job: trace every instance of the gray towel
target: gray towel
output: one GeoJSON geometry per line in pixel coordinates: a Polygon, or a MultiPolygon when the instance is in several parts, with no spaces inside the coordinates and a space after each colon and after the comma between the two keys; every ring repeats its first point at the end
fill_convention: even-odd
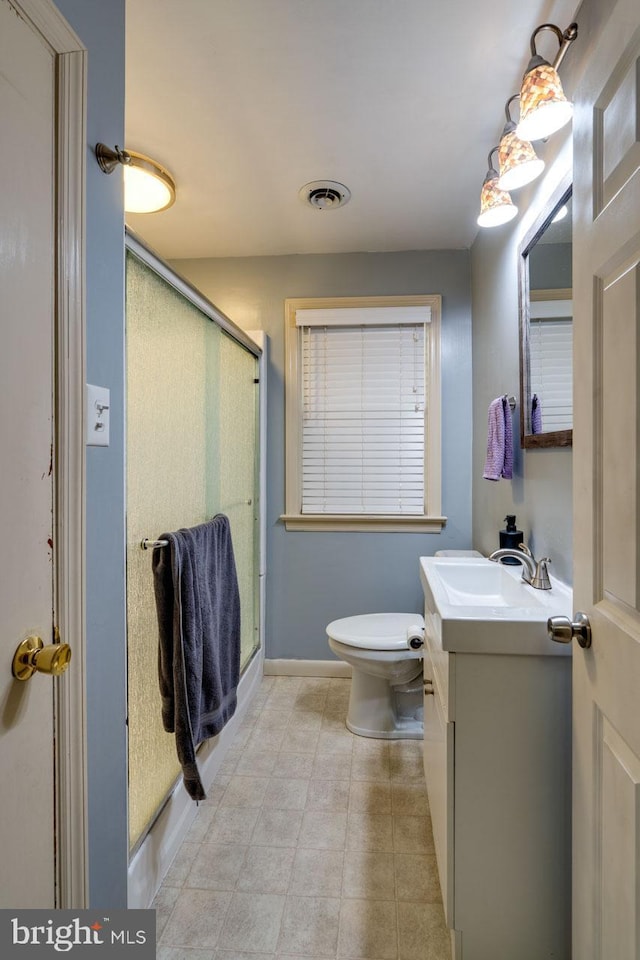
{"type": "Polygon", "coordinates": [[[159,631],[159,676],[164,730],[175,733],[177,753],[182,767],[185,789],[194,800],[206,799],[196,760],[196,749],[201,742],[218,734],[235,712],[240,662],[240,603],[235,564],[228,518],[219,514],[213,520],[195,527],[161,535],[161,539],[168,539],[168,546],[154,550],[152,563],[159,631]]]}

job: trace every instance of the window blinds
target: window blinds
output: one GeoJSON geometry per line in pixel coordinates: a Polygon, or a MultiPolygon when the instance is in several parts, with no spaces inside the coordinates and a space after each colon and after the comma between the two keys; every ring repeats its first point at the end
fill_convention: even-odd
{"type": "MultiPolygon", "coordinates": [[[[337,325],[311,317],[308,325],[304,314],[320,312],[301,310],[296,312],[296,323],[301,329],[303,415],[302,420],[302,513],[313,514],[423,515],[424,511],[425,407],[425,323],[428,318],[428,308],[409,307],[411,322],[383,323],[379,314],[372,323],[337,325]]],[[[335,310],[322,313],[349,314],[351,310],[335,310]]]]}
{"type": "Polygon", "coordinates": [[[530,386],[531,394],[537,394],[541,405],[542,432],[572,429],[572,319],[568,317],[554,318],[530,320],[530,386]]]}

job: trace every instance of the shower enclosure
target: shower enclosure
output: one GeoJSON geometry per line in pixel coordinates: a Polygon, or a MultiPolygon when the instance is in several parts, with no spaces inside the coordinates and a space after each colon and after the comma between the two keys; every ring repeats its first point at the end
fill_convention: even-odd
{"type": "Polygon", "coordinates": [[[260,348],[134,237],[128,233],[126,269],[127,477],[127,600],[128,656],[129,835],[131,854],[141,845],[173,790],[180,773],[173,735],[167,734],[162,727],[157,667],[157,626],[150,552],[141,546],[143,539],[157,540],[161,534],[200,523],[221,512],[229,516],[241,597],[241,670],[246,670],[260,645],[260,594],[259,363],[260,348]]]}

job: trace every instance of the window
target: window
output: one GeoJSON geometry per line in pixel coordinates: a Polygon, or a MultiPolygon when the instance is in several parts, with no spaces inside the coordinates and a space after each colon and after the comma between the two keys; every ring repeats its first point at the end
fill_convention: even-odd
{"type": "Polygon", "coordinates": [[[440,531],[445,519],[440,516],[439,295],[418,297],[303,300],[286,300],[287,342],[287,489],[285,521],[287,529],[440,531]]]}

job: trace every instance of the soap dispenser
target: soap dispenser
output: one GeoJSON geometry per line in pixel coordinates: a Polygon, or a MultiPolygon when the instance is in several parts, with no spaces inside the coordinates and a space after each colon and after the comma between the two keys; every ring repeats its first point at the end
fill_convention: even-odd
{"type": "MultiPolygon", "coordinates": [[[[506,528],[499,531],[499,542],[500,548],[519,549],[521,543],[523,543],[523,534],[521,530],[516,529],[516,515],[507,515],[505,518],[506,524],[506,528]]],[[[502,562],[509,565],[518,565],[521,563],[517,558],[509,557],[505,557],[502,562]]]]}

